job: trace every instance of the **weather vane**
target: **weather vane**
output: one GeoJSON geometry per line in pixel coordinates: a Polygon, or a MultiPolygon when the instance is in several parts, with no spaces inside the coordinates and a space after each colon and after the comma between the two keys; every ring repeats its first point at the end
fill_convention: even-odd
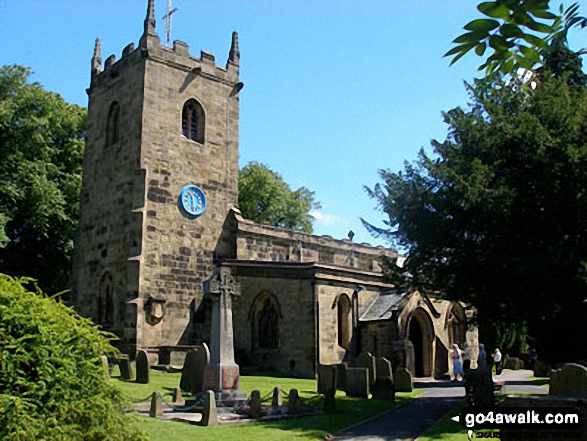
{"type": "Polygon", "coordinates": [[[178,11],[178,7],[172,8],[171,0],[168,0],[167,7],[167,13],[161,18],[166,21],[166,45],[170,46],[171,34],[172,14],[178,11]]]}

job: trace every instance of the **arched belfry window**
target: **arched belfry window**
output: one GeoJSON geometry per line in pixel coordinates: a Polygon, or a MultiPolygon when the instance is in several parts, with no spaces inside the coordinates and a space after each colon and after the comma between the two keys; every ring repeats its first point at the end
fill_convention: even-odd
{"type": "Polygon", "coordinates": [[[100,282],[98,301],[98,322],[103,325],[108,324],[112,324],[114,320],[114,299],[112,277],[109,272],[105,272],[100,282]]]}
{"type": "Polygon", "coordinates": [[[184,105],[182,112],[182,132],[185,137],[199,143],[204,143],[205,121],[205,116],[203,108],[200,103],[193,99],[189,99],[184,105]]]}
{"type": "Polygon", "coordinates": [[[345,349],[349,348],[352,335],[352,326],[351,303],[349,297],[345,294],[341,294],[338,300],[337,311],[338,345],[345,349]]]}
{"type": "Polygon", "coordinates": [[[266,293],[261,293],[256,299],[253,305],[252,314],[253,344],[253,348],[266,349],[275,349],[279,347],[279,321],[280,315],[279,310],[279,306],[276,299],[271,295],[266,293]]]}
{"type": "Polygon", "coordinates": [[[109,111],[107,123],[106,138],[106,146],[111,145],[117,142],[119,138],[120,124],[120,107],[117,102],[113,102],[111,106],[109,111]]]}

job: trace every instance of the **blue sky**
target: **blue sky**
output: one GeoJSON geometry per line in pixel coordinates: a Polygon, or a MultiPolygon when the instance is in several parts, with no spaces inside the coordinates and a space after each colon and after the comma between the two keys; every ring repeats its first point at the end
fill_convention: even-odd
{"type": "MultiPolygon", "coordinates": [[[[355,241],[386,245],[368,235],[358,218],[363,217],[376,224],[381,224],[382,215],[362,188],[379,182],[378,169],[401,170],[405,160],[413,161],[422,147],[430,151],[430,139],[445,140],[447,130],[440,112],[467,105],[468,99],[463,83],[476,77],[480,59],[472,55],[465,57],[452,67],[443,55],[468,21],[479,17],[474,0],[173,0],[173,6],[180,9],[173,17],[172,38],[188,42],[192,56],[199,56],[201,49],[214,53],[218,64],[224,65],[228,55],[232,30],[238,31],[241,53],[241,78],[245,85],[241,95],[240,165],[255,160],[265,164],[282,175],[293,188],[304,186],[314,191],[323,208],[316,214],[315,233],[345,239],[349,230],[356,232],[355,241]]],[[[137,43],[142,32],[147,0],[0,0],[0,65],[18,63],[32,68],[35,80],[51,91],[59,93],[69,102],[86,106],[92,53],[96,36],[101,36],[103,60],[113,53],[119,58],[124,47],[131,42],[137,43]]],[[[165,24],[161,18],[167,9],[167,0],[156,0],[157,31],[164,42],[165,24]]]]}

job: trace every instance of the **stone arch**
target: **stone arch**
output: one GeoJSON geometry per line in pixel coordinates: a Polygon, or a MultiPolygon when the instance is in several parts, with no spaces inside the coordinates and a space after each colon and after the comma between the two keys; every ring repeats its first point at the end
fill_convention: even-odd
{"type": "Polygon", "coordinates": [[[101,278],[99,286],[98,307],[98,323],[104,325],[112,325],[114,322],[114,303],[113,282],[111,274],[107,271],[106,271],[101,278]]]}
{"type": "Polygon", "coordinates": [[[182,111],[182,134],[187,138],[197,142],[203,144],[205,139],[205,113],[201,104],[196,100],[192,98],[185,102],[182,111]]]}
{"type": "Polygon", "coordinates": [[[408,367],[413,371],[412,374],[416,377],[431,377],[434,373],[433,369],[434,355],[434,344],[435,336],[433,323],[428,313],[422,308],[418,306],[411,314],[408,320],[405,334],[408,345],[408,358],[411,362],[408,363],[408,367]]]}
{"type": "Polygon", "coordinates": [[[116,101],[111,104],[109,111],[107,120],[106,137],[106,145],[108,146],[114,144],[118,142],[120,129],[120,106],[116,101]]]}
{"type": "Polygon", "coordinates": [[[282,318],[280,305],[277,299],[273,294],[266,292],[261,292],[254,298],[250,311],[249,318],[251,322],[252,336],[252,345],[253,349],[278,349],[280,345],[279,336],[279,320],[282,318]]]}
{"type": "Polygon", "coordinates": [[[338,345],[345,350],[349,349],[353,331],[352,326],[351,301],[347,294],[342,294],[338,297],[337,306],[337,321],[338,341],[338,345]]]}

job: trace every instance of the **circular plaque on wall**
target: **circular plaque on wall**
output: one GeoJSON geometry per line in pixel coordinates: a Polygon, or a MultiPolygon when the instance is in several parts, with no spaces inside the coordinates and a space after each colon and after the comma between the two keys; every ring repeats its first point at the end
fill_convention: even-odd
{"type": "Polygon", "coordinates": [[[180,210],[186,217],[192,218],[196,218],[202,215],[206,208],[206,198],[202,190],[198,187],[194,185],[187,185],[181,190],[178,202],[180,210]]]}

